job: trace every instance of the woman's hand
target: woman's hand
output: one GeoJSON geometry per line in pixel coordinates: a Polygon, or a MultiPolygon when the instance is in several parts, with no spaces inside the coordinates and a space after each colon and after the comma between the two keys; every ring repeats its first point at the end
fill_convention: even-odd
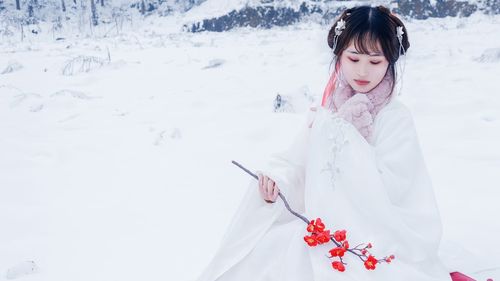
{"type": "Polygon", "coordinates": [[[373,105],[365,94],[357,93],[349,99],[340,107],[338,111],[338,115],[356,127],[361,134],[366,138],[371,135],[371,127],[374,121],[371,112],[373,109],[373,105]]]}
{"type": "Polygon", "coordinates": [[[280,191],[278,187],[274,181],[267,176],[263,175],[262,173],[258,172],[259,190],[261,196],[265,201],[269,203],[273,203],[275,202],[279,192],[280,191]]]}

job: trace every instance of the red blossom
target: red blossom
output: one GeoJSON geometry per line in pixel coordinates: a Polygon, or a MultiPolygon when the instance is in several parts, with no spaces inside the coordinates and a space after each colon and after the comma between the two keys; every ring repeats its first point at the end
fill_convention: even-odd
{"type": "Polygon", "coordinates": [[[364,264],[366,268],[366,269],[370,270],[374,270],[378,261],[374,256],[370,255],[366,261],[365,260],[364,264]]]}
{"type": "Polygon", "coordinates": [[[321,232],[316,235],[316,239],[320,245],[321,244],[326,243],[330,241],[330,230],[325,231],[321,232]]]}
{"type": "MultiPolygon", "coordinates": [[[[315,220],[311,220],[307,227],[307,231],[311,234],[304,236],[304,240],[309,246],[313,247],[322,244],[328,243],[331,240],[332,236],[337,247],[331,249],[329,252],[331,256],[328,258],[338,257],[342,258],[349,249],[349,242],[346,238],[346,230],[336,230],[333,235],[330,234],[330,230],[325,230],[325,225],[319,217],[315,220]]],[[[355,249],[360,250],[361,254],[354,253],[355,255],[367,257],[364,263],[365,268],[369,270],[374,270],[379,262],[376,258],[369,253],[367,249],[372,248],[372,244],[368,243],[363,249],[355,249]]],[[[345,267],[342,261],[332,261],[332,267],[336,270],[343,272],[345,271],[345,267]]],[[[389,263],[395,258],[393,254],[380,260],[389,263]]]]}
{"type": "Polygon", "coordinates": [[[337,247],[332,249],[328,252],[333,256],[331,257],[336,257],[336,256],[340,257],[344,256],[344,254],[346,251],[346,249],[339,247],[337,247]]]}
{"type": "Polygon", "coordinates": [[[306,236],[308,235],[304,236],[304,239],[307,244],[312,247],[313,246],[314,246],[318,245],[318,241],[317,241],[315,236],[306,236]]]}
{"type": "Polygon", "coordinates": [[[384,260],[388,263],[389,263],[396,258],[395,257],[394,255],[391,255],[384,260]]]}
{"type": "Polygon", "coordinates": [[[316,230],[322,232],[320,231],[324,231],[325,230],[325,226],[323,222],[322,222],[320,218],[317,218],[316,221],[316,230]]]}
{"type": "Polygon", "coordinates": [[[346,239],[346,230],[342,230],[338,231],[335,231],[334,235],[334,239],[339,242],[341,242],[346,239]]]}
{"type": "Polygon", "coordinates": [[[308,232],[313,232],[315,227],[314,224],[314,220],[312,220],[311,223],[308,224],[307,229],[308,232]]]}
{"type": "Polygon", "coordinates": [[[332,267],[337,270],[341,272],[344,272],[345,271],[345,267],[342,263],[338,261],[334,261],[333,263],[332,261],[332,267]]]}
{"type": "Polygon", "coordinates": [[[316,220],[310,220],[312,221],[308,224],[307,229],[308,232],[321,232],[325,230],[325,226],[323,222],[322,223],[321,218],[317,218],[316,220]]]}

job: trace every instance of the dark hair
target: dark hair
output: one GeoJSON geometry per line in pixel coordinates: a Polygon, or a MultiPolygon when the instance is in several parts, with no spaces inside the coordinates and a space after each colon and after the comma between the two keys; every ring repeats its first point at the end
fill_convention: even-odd
{"type": "Polygon", "coordinates": [[[376,7],[366,6],[359,6],[347,9],[338,17],[328,33],[328,44],[330,48],[333,48],[335,32],[335,28],[342,18],[345,22],[345,28],[337,39],[337,43],[333,52],[335,55],[332,63],[337,64],[337,60],[340,55],[349,45],[352,40],[356,48],[361,54],[369,54],[371,50],[378,50],[377,43],[379,41],[383,53],[389,64],[388,71],[390,71],[394,80],[392,90],[394,89],[396,79],[395,64],[399,57],[400,44],[396,35],[398,26],[403,26],[402,46],[405,53],[410,46],[406,28],[400,19],[390,12],[388,8],[381,5],[376,7]]]}

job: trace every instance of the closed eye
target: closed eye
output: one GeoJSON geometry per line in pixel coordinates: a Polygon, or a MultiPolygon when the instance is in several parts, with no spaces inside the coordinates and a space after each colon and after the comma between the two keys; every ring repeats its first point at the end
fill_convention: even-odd
{"type": "MultiPolygon", "coordinates": [[[[371,64],[376,65],[380,63],[381,62],[371,62],[371,64]]],[[[349,59],[353,62],[357,62],[360,60],[349,59]]]]}

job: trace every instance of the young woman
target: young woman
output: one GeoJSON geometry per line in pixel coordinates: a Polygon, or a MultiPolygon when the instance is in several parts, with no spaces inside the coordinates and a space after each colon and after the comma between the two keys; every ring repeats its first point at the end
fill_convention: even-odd
{"type": "Polygon", "coordinates": [[[397,98],[394,92],[396,77],[396,62],[409,48],[408,33],[403,23],[385,7],[361,6],[345,10],[334,23],[328,35],[328,44],[333,50],[335,67],[324,93],[321,105],[311,112],[293,143],[287,150],[273,155],[267,168],[259,173],[259,181],[251,180],[248,190],[223,239],[221,246],[212,261],[200,277],[198,281],[281,281],[340,281],[344,280],[363,281],[375,280],[386,281],[438,281],[451,280],[450,273],[438,257],[442,228],[434,193],[422,155],[411,113],[397,98]],[[352,248],[359,243],[372,242],[374,256],[395,255],[391,263],[377,264],[376,270],[367,270],[360,258],[347,252],[343,258],[344,271],[335,270],[328,255],[333,243],[310,247],[304,240],[307,224],[289,213],[282,201],[277,201],[279,191],[283,194],[292,208],[309,219],[320,218],[331,231],[345,229],[352,248]]]}

